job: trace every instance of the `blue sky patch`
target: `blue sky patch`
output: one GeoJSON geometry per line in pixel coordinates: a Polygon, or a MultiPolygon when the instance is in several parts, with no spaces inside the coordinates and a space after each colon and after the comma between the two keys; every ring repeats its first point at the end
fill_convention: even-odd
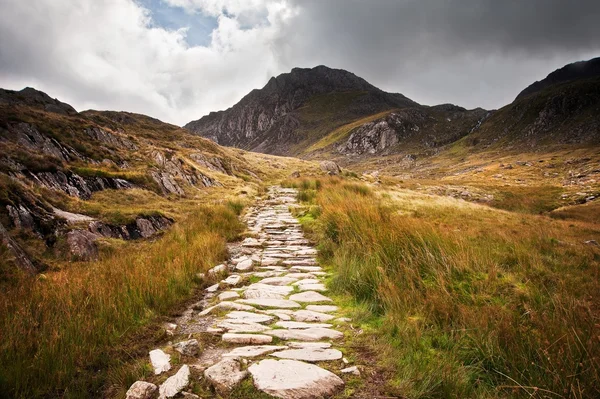
{"type": "Polygon", "coordinates": [[[188,14],[182,8],[170,6],[161,0],[138,0],[138,4],[151,11],[152,20],[154,25],[168,30],[176,30],[182,28],[188,28],[187,35],[187,42],[189,46],[205,46],[209,45],[211,40],[210,35],[213,30],[217,27],[217,19],[200,13],[188,14]]]}

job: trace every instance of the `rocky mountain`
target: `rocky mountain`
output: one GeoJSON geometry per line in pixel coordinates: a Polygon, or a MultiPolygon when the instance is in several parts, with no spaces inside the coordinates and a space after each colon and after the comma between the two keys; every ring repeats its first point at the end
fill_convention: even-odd
{"type": "Polygon", "coordinates": [[[28,270],[40,270],[46,262],[42,258],[64,257],[76,259],[90,259],[98,255],[96,241],[100,238],[127,240],[152,237],[175,223],[178,216],[174,205],[165,210],[164,200],[175,204],[179,199],[192,198],[211,187],[221,186],[227,181],[259,179],[253,167],[237,154],[180,128],[143,115],[122,112],[98,111],[77,112],[74,108],[34,89],[28,88],[21,91],[0,90],[0,238],[15,263],[28,270]],[[132,203],[123,203],[125,197],[132,203]]]}
{"type": "Polygon", "coordinates": [[[184,128],[223,145],[255,151],[276,154],[291,154],[298,151],[290,151],[294,146],[305,147],[320,137],[315,131],[330,130],[362,117],[388,110],[417,105],[413,101],[400,94],[387,93],[375,87],[364,80],[347,71],[320,66],[310,69],[294,68],[291,72],[274,77],[260,90],[253,90],[238,103],[228,110],[211,113],[199,120],[188,123],[184,128]]]}
{"type": "Polygon", "coordinates": [[[470,110],[451,104],[432,106],[421,105],[399,94],[386,93],[348,72],[320,66],[312,69],[296,69],[272,79],[263,89],[253,91],[230,109],[211,114],[186,125],[188,130],[227,146],[239,147],[254,151],[307,158],[336,159],[347,164],[361,162],[368,158],[396,155],[412,158],[434,156],[445,152],[456,153],[496,150],[510,151],[525,147],[541,151],[550,150],[552,146],[575,146],[596,145],[599,139],[598,128],[600,58],[568,65],[552,73],[545,79],[530,86],[518,95],[514,102],[494,112],[478,108],[470,110]]]}

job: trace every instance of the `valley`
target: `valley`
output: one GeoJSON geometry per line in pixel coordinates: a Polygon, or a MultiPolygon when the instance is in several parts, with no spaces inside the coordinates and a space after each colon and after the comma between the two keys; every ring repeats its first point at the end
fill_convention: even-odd
{"type": "Polygon", "coordinates": [[[596,398],[600,393],[600,297],[600,59],[565,66],[523,90],[511,103],[497,110],[467,109],[451,104],[421,105],[401,94],[385,92],[350,72],[325,67],[299,68],[270,79],[264,88],[253,90],[229,110],[211,113],[181,128],[147,116],[122,111],[80,111],[33,88],[0,93],[0,397],[123,398],[183,397],[220,398],[412,398],[596,398]],[[157,365],[168,356],[169,366],[157,373],[157,365]]]}

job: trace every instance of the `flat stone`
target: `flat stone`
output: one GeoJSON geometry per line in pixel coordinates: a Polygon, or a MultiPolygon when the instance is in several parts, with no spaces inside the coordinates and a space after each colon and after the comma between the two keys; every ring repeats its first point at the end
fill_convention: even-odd
{"type": "Polygon", "coordinates": [[[242,241],[241,245],[245,247],[251,247],[255,248],[257,247],[261,247],[262,245],[258,240],[254,238],[249,237],[242,241]]]}
{"type": "Polygon", "coordinates": [[[222,328],[230,332],[239,333],[248,333],[263,332],[270,329],[270,328],[258,323],[247,321],[235,320],[231,320],[223,320],[217,323],[217,327],[222,328]]]}
{"type": "Polygon", "coordinates": [[[254,276],[262,278],[273,277],[278,277],[283,275],[286,273],[283,271],[266,271],[262,272],[257,272],[253,273],[254,276]]]}
{"type": "Polygon", "coordinates": [[[318,366],[293,360],[279,360],[265,359],[250,366],[248,370],[252,376],[256,388],[268,394],[284,399],[314,399],[332,396],[344,386],[344,382],[336,375],[318,366]]]}
{"type": "Polygon", "coordinates": [[[275,266],[279,264],[280,260],[281,259],[273,258],[263,258],[260,263],[261,263],[261,266],[275,266]]]}
{"type": "Polygon", "coordinates": [[[222,280],[222,283],[232,286],[235,286],[241,282],[242,278],[240,275],[230,275],[224,280],[222,280]]]}
{"type": "Polygon", "coordinates": [[[297,321],[310,322],[325,322],[330,320],[334,318],[335,316],[319,312],[308,310],[302,309],[304,310],[299,310],[292,313],[292,318],[297,321]]]}
{"type": "Polygon", "coordinates": [[[259,298],[254,299],[246,299],[235,301],[243,304],[254,305],[263,307],[278,308],[285,308],[289,309],[294,308],[299,308],[302,306],[296,302],[291,300],[281,299],[259,298]]]}
{"type": "Polygon", "coordinates": [[[307,307],[306,305],[306,310],[311,310],[311,311],[328,313],[330,312],[334,312],[338,310],[338,307],[333,305],[308,305],[307,307]]]}
{"type": "Polygon", "coordinates": [[[272,336],[260,334],[246,334],[230,333],[226,333],[222,335],[222,341],[230,343],[241,344],[267,344],[272,342],[273,338],[272,336]]]}
{"type": "Polygon", "coordinates": [[[267,322],[271,322],[274,318],[270,316],[263,314],[259,314],[250,312],[242,311],[234,311],[227,314],[226,317],[229,319],[234,319],[249,322],[262,323],[267,322]]]}
{"type": "Polygon", "coordinates": [[[294,273],[289,273],[285,275],[287,277],[299,279],[314,279],[315,277],[312,273],[296,272],[294,273]]]}
{"type": "Polygon", "coordinates": [[[332,302],[331,299],[317,292],[313,291],[308,291],[292,295],[288,298],[292,301],[304,302],[305,303],[328,302],[332,302]]]}
{"type": "Polygon", "coordinates": [[[283,276],[285,277],[272,277],[263,279],[259,281],[259,283],[280,286],[284,286],[292,283],[298,280],[293,278],[283,276]]]}
{"type": "Polygon", "coordinates": [[[336,349],[312,348],[306,348],[283,350],[270,355],[273,356],[284,359],[289,359],[306,361],[310,362],[340,360],[343,356],[342,352],[336,349]]]}
{"type": "Polygon", "coordinates": [[[322,282],[319,280],[314,278],[314,277],[312,278],[308,278],[300,280],[292,284],[292,285],[297,286],[310,285],[319,284],[322,282]]]}
{"type": "Polygon", "coordinates": [[[212,285],[207,288],[206,289],[207,292],[212,293],[218,291],[219,287],[219,283],[212,285]]]}
{"type": "Polygon", "coordinates": [[[315,249],[307,249],[305,250],[301,250],[296,252],[295,254],[298,256],[315,255],[319,252],[315,249]]]}
{"type": "Polygon", "coordinates": [[[315,341],[326,339],[338,339],[343,337],[342,333],[338,331],[326,328],[309,328],[307,329],[295,329],[291,330],[283,329],[278,329],[265,332],[267,334],[286,340],[315,341]]]}
{"type": "Polygon", "coordinates": [[[331,324],[319,323],[310,323],[294,321],[279,321],[275,323],[276,326],[289,329],[297,329],[320,328],[329,328],[333,326],[331,324]]]}
{"type": "Polygon", "coordinates": [[[176,374],[168,378],[159,388],[159,398],[170,398],[175,396],[183,390],[189,383],[190,371],[188,365],[183,365],[176,374]]]}
{"type": "Polygon", "coordinates": [[[299,287],[300,291],[318,291],[323,292],[327,291],[327,289],[324,284],[318,283],[320,284],[308,284],[300,285],[299,287]]]}
{"type": "Polygon", "coordinates": [[[241,365],[237,359],[230,358],[226,358],[218,363],[208,368],[204,372],[204,376],[220,395],[226,396],[247,376],[248,372],[241,369],[241,365]]]}
{"type": "Polygon", "coordinates": [[[253,345],[251,346],[247,346],[239,347],[234,349],[228,353],[223,355],[225,357],[245,357],[249,358],[271,353],[275,351],[286,349],[289,347],[285,346],[265,345],[253,345]]]}
{"type": "Polygon", "coordinates": [[[322,268],[318,266],[293,266],[289,269],[292,271],[307,272],[321,272],[322,270],[322,268]]]}
{"type": "Polygon", "coordinates": [[[126,393],[126,399],[154,399],[157,395],[158,391],[158,387],[154,384],[148,382],[142,381],[136,381],[129,389],[126,393]]]}
{"type": "Polygon", "coordinates": [[[251,306],[242,304],[237,302],[225,301],[226,302],[221,302],[214,306],[208,308],[199,313],[200,317],[208,314],[215,310],[221,309],[225,309],[245,311],[251,311],[256,309],[251,306]]]}
{"type": "Polygon", "coordinates": [[[243,297],[247,299],[264,298],[283,299],[293,291],[293,288],[289,286],[277,286],[266,284],[258,283],[254,283],[256,284],[251,284],[243,294],[243,297]]]}
{"type": "Polygon", "coordinates": [[[240,262],[236,265],[236,270],[241,271],[248,271],[252,269],[253,267],[253,263],[252,259],[247,259],[240,262]]]}
{"type": "Polygon", "coordinates": [[[238,293],[234,291],[225,291],[218,295],[218,299],[221,301],[231,300],[232,299],[236,299],[240,297],[238,293]]]}
{"type": "Polygon", "coordinates": [[[166,354],[166,353],[159,349],[155,349],[149,352],[150,360],[154,370],[155,375],[158,375],[171,369],[170,360],[170,355],[166,354]]]}
{"type": "Polygon", "coordinates": [[[302,348],[319,348],[326,349],[331,347],[332,345],[331,343],[323,342],[288,342],[287,345],[291,348],[301,349],[302,348]]]}
{"type": "Polygon", "coordinates": [[[189,339],[191,340],[183,341],[179,342],[173,345],[173,348],[180,353],[186,356],[197,356],[199,349],[199,342],[195,339],[189,339]]]}
{"type": "Polygon", "coordinates": [[[230,260],[230,263],[237,266],[240,262],[250,259],[248,256],[241,256],[230,260]]]}

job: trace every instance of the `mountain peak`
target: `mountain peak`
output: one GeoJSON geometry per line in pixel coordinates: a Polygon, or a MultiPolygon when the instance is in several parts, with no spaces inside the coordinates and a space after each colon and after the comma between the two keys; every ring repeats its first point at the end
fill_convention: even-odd
{"type": "Polygon", "coordinates": [[[520,92],[516,99],[519,99],[540,91],[550,86],[571,81],[600,77],[600,57],[585,61],[581,61],[569,64],[550,73],[545,79],[535,82],[520,92]]]}
{"type": "Polygon", "coordinates": [[[0,89],[0,104],[18,105],[20,104],[43,109],[48,112],[52,112],[67,115],[73,115],[78,113],[71,105],[62,102],[57,99],[54,99],[45,93],[36,89],[29,87],[27,87],[19,91],[0,89]]]}

